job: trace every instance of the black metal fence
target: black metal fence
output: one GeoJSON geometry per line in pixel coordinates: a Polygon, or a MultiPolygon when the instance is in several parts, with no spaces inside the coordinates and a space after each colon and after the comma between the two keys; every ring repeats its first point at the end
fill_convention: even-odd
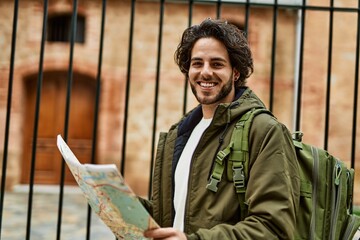
{"type": "MultiPolygon", "coordinates": [[[[157,107],[160,76],[160,63],[165,3],[188,4],[189,25],[192,25],[193,5],[199,3],[215,5],[217,17],[221,17],[221,12],[223,4],[232,4],[243,7],[246,11],[244,29],[248,33],[250,13],[253,9],[258,7],[267,8],[273,11],[272,34],[272,40],[270,81],[269,108],[273,108],[274,89],[276,65],[277,31],[278,26],[277,19],[279,10],[288,9],[298,11],[300,19],[300,36],[299,53],[297,61],[297,96],[294,122],[295,130],[300,129],[301,123],[303,93],[302,90],[304,66],[304,43],[306,39],[305,31],[307,27],[306,22],[306,16],[309,11],[327,12],[329,16],[329,36],[324,44],[328,44],[326,101],[325,108],[325,129],[318,131],[325,136],[324,148],[327,149],[329,136],[329,116],[331,105],[330,101],[331,97],[332,68],[335,61],[332,54],[333,48],[333,29],[334,13],[341,12],[357,15],[357,21],[351,23],[356,31],[356,49],[354,53],[354,68],[353,79],[349,79],[349,83],[353,85],[353,94],[352,122],[347,124],[352,124],[351,147],[351,167],[355,167],[355,160],[360,158],[355,156],[359,146],[357,140],[359,74],[360,12],[360,1],[340,1],[345,5],[352,2],[353,7],[344,6],[340,4],[336,7],[336,1],[330,0],[323,6],[311,5],[306,0],[298,1],[282,1],[278,0],[268,1],[234,0],[230,1],[214,0],[185,0],[171,1],[159,0],[160,12],[158,46],[156,72],[155,100],[152,139],[151,166],[153,165],[157,122],[157,107]]],[[[4,139],[0,201],[0,239],[2,222],[6,220],[3,216],[5,190],[8,160],[9,136],[10,125],[12,120],[11,114],[13,91],[14,66],[16,51],[19,1],[15,0],[14,3],[12,35],[11,40],[11,55],[9,65],[9,74],[7,88],[7,97],[6,116],[4,130],[4,139]]],[[[33,199],[34,175],[34,168],[36,160],[36,147],[40,101],[43,75],[43,60],[47,33],[48,1],[44,0],[43,5],[43,26],[41,36],[41,45],[39,71],[37,86],[36,107],[33,131],[33,145],[31,160],[31,168],[28,199],[28,205],[26,235],[26,239],[30,239],[33,199]]],[[[131,0],[131,13],[128,52],[125,104],[123,131],[122,137],[123,141],[121,159],[125,159],[127,134],[127,119],[132,65],[132,53],[134,38],[134,18],[136,14],[135,10],[137,1],[131,0]]],[[[105,21],[107,6],[107,0],[102,0],[100,43],[98,55],[97,84],[94,125],[93,127],[92,162],[94,162],[97,137],[98,119],[100,92],[100,81],[102,73],[102,63],[105,21]]],[[[68,70],[68,76],[65,123],[64,130],[64,140],[68,138],[70,95],[73,77],[73,55],[77,25],[76,19],[78,12],[77,6],[78,2],[74,0],[73,5],[70,38],[70,56],[68,70]]],[[[65,167],[63,163],[58,210],[57,240],[61,238],[64,175],[65,167]]],[[[87,222],[87,230],[86,239],[90,238],[91,219],[89,210],[87,222]]],[[[183,112],[186,113],[187,85],[184,83],[184,105],[183,112]]],[[[124,173],[126,161],[121,161],[120,171],[124,173]]]]}

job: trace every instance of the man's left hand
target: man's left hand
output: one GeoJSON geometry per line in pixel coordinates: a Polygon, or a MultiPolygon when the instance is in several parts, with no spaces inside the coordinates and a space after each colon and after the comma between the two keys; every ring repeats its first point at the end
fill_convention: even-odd
{"type": "Polygon", "coordinates": [[[156,240],[185,240],[187,239],[186,235],[182,232],[179,231],[174,228],[156,228],[158,229],[154,229],[148,230],[144,232],[144,236],[148,238],[152,238],[156,240]]]}

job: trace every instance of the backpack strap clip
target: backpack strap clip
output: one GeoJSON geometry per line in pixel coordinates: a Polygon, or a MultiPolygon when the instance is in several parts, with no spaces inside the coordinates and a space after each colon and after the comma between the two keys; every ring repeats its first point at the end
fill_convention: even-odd
{"type": "Polygon", "coordinates": [[[245,176],[244,167],[241,161],[239,165],[240,166],[234,166],[237,164],[233,164],[233,168],[232,166],[233,172],[233,179],[234,185],[236,189],[236,192],[239,193],[245,192],[245,176]]]}
{"type": "Polygon", "coordinates": [[[216,158],[213,170],[209,180],[209,182],[206,187],[209,190],[215,192],[217,192],[218,188],[217,186],[218,184],[221,180],[224,170],[224,159],[228,156],[231,151],[232,145],[234,144],[230,143],[228,147],[223,150],[218,152],[216,156],[216,158]]]}
{"type": "Polygon", "coordinates": [[[217,186],[218,184],[221,180],[222,179],[217,179],[213,177],[215,176],[211,176],[210,179],[209,183],[207,184],[206,188],[214,192],[217,192],[218,188],[217,186]]]}

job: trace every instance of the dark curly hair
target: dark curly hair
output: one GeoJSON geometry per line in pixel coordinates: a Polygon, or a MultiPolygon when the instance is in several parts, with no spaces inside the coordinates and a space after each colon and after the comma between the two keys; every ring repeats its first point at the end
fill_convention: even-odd
{"type": "Polygon", "coordinates": [[[244,33],[234,25],[222,20],[216,20],[208,18],[203,21],[200,25],[195,25],[188,28],[183,33],[181,41],[178,46],[176,52],[175,50],[174,58],[182,73],[187,77],[189,72],[192,49],[196,41],[202,38],[214,37],[216,39],[222,42],[226,47],[232,67],[233,67],[239,71],[240,75],[238,79],[235,83],[236,87],[244,86],[248,77],[253,73],[253,61],[250,48],[244,33]]]}

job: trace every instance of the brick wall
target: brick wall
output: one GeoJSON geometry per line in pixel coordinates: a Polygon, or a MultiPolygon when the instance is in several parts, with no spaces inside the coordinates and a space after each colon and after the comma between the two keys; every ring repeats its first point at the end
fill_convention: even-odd
{"type": "MultiPolygon", "coordinates": [[[[136,1],[135,14],[128,120],[125,178],[138,194],[147,194],[150,165],[154,111],[159,25],[160,4],[154,1],[136,1]]],[[[120,163],[121,152],[124,116],[124,106],[129,46],[130,14],[130,1],[108,1],[105,32],[102,72],[102,85],[98,137],[98,163],[120,163]]],[[[352,23],[356,22],[356,14],[336,14],[334,25],[334,44],[331,87],[330,136],[329,149],[348,163],[350,157],[354,67],[356,30],[352,23]]],[[[15,64],[10,133],[8,177],[10,185],[18,183],[21,170],[22,146],[22,133],[24,125],[24,77],[38,72],[42,21],[42,1],[20,1],[15,64]]],[[[303,85],[302,118],[301,128],[305,133],[305,140],[319,146],[323,146],[325,88],[327,73],[328,29],[329,21],[328,12],[308,11],[306,21],[303,85]]],[[[182,116],[184,93],[184,77],[179,71],[173,60],[173,55],[182,33],[188,24],[188,5],[167,3],[165,7],[159,78],[159,91],[157,119],[157,136],[160,131],[165,131],[182,116]]],[[[294,85],[297,11],[280,9],[278,17],[275,78],[274,114],[292,130],[293,126],[294,96],[294,85]]],[[[255,71],[247,84],[269,105],[270,68],[272,45],[272,8],[258,8],[251,8],[249,26],[249,39],[254,57],[255,71]]],[[[78,12],[86,18],[86,44],[76,44],[74,54],[74,71],[85,74],[96,80],[98,57],[101,16],[101,1],[93,0],[89,1],[79,1],[78,12]]],[[[0,21],[6,23],[0,30],[0,46],[2,50],[0,57],[0,125],[5,127],[6,106],[12,26],[13,5],[12,1],[0,1],[0,21]]],[[[68,44],[60,43],[47,43],[44,58],[44,71],[58,70],[67,71],[70,49],[68,44]]],[[[245,11],[240,6],[222,4],[222,17],[241,26],[245,24],[244,19],[245,11]]],[[[192,23],[198,23],[207,17],[216,17],[216,7],[204,4],[194,4],[192,23]]],[[[72,13],[72,1],[49,1],[49,15],[65,12],[72,13]]],[[[187,109],[193,108],[197,104],[189,90],[187,109]]],[[[360,152],[359,147],[356,152],[358,167],[360,152]]],[[[4,128],[0,127],[0,136],[4,136],[4,128]]],[[[0,150],[3,145],[3,138],[0,138],[0,150]]],[[[357,175],[357,186],[359,186],[359,169],[357,175]]],[[[356,197],[357,203],[360,204],[360,198],[356,197]]]]}

